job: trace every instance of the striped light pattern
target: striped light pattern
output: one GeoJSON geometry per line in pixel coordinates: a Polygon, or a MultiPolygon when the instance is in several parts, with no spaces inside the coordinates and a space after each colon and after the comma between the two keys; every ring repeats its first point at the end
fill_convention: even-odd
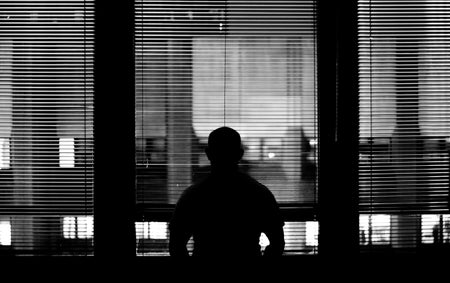
{"type": "Polygon", "coordinates": [[[71,254],[89,254],[92,247],[92,239],[79,244],[66,243],[63,231],[64,217],[70,215],[87,216],[93,213],[93,61],[93,24],[94,0],[47,1],[41,0],[32,1],[16,0],[12,1],[0,1],[0,150],[0,217],[7,217],[10,223],[12,248],[14,253],[27,255],[44,254],[48,255],[71,254]]]}
{"type": "Polygon", "coordinates": [[[203,152],[209,132],[221,126],[229,126],[240,132],[245,149],[241,168],[270,188],[281,205],[303,205],[311,207],[316,204],[317,136],[315,2],[311,1],[243,1],[239,0],[219,1],[161,1],[135,0],[136,113],[136,150],[137,202],[139,207],[160,209],[175,204],[184,189],[204,176],[208,170],[209,162],[203,152]]]}
{"type": "Polygon", "coordinates": [[[421,220],[430,220],[420,215],[447,213],[449,208],[449,172],[450,106],[450,3],[446,1],[412,1],[358,0],[359,90],[360,119],[359,124],[360,155],[359,164],[359,182],[360,212],[364,215],[379,214],[390,215],[390,223],[384,223],[390,226],[391,244],[393,248],[406,249],[418,247],[420,240],[421,220]]]}

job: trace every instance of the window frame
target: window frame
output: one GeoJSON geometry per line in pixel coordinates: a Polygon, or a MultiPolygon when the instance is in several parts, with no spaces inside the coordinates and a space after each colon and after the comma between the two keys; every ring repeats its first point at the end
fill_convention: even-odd
{"type": "MultiPolygon", "coordinates": [[[[96,0],[95,4],[94,71],[94,208],[94,256],[102,261],[112,262],[118,259],[136,259],[135,221],[165,221],[172,207],[140,207],[135,205],[135,178],[134,55],[133,41],[134,31],[134,1],[124,1],[118,0],[102,1],[96,0]]],[[[357,34],[357,0],[321,1],[317,0],[317,48],[319,139],[318,148],[318,204],[316,208],[319,224],[318,255],[323,257],[340,258],[343,254],[355,257],[359,252],[358,169],[358,81],[357,34]]],[[[286,221],[306,221],[315,216],[313,210],[296,206],[285,206],[282,211],[286,221]]],[[[144,258],[145,263],[154,260],[149,258],[144,258]]],[[[449,248],[441,252],[449,254],[449,248]]]]}
{"type": "MultiPolygon", "coordinates": [[[[174,205],[162,205],[151,207],[139,206],[135,204],[135,180],[134,53],[133,43],[134,27],[134,1],[111,0],[106,3],[95,1],[95,79],[94,142],[95,146],[94,169],[94,256],[106,259],[111,256],[115,257],[136,258],[135,222],[148,221],[168,221],[174,205]],[[114,162],[111,162],[111,153],[114,153],[114,162]],[[123,176],[120,178],[109,178],[112,176],[123,176]],[[114,59],[114,65],[110,62],[114,59]],[[113,252],[111,245],[115,247],[113,252]]],[[[318,206],[313,208],[298,206],[283,206],[282,211],[285,221],[308,221],[317,217],[319,222],[319,240],[318,254],[331,256],[343,252],[355,254],[358,249],[359,235],[357,201],[357,146],[353,147],[358,141],[357,128],[358,116],[354,107],[358,102],[357,76],[348,74],[357,74],[357,61],[356,53],[351,51],[356,47],[356,0],[348,1],[341,0],[329,2],[316,1],[317,17],[317,46],[319,135],[318,178],[318,206]],[[334,159],[345,156],[338,165],[334,159]],[[348,186],[348,190],[334,190],[348,186]]]]}

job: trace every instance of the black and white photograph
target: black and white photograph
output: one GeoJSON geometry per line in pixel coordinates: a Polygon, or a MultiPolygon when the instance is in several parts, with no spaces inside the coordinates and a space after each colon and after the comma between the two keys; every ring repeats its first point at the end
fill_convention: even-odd
{"type": "Polygon", "coordinates": [[[125,0],[0,0],[0,259],[6,271],[19,268],[26,277],[37,271],[42,275],[61,272],[65,277],[53,276],[59,280],[91,274],[114,280],[119,274],[129,281],[154,281],[153,274],[163,274],[169,282],[176,277],[206,278],[212,281],[246,279],[239,272],[263,278],[273,272],[281,283],[284,275],[293,275],[300,281],[380,278],[394,271],[402,279],[444,275],[450,258],[450,1],[444,0],[125,0]]]}

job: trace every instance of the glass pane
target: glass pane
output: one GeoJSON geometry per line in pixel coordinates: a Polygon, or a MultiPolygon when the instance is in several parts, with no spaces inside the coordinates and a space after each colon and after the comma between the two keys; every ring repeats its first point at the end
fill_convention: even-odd
{"type": "MultiPolygon", "coordinates": [[[[431,243],[438,235],[435,228],[439,226],[435,217],[448,212],[449,199],[450,163],[450,105],[448,71],[450,65],[449,46],[450,33],[449,18],[450,5],[431,1],[384,1],[358,0],[359,111],[359,210],[362,216],[366,214],[390,215],[391,247],[400,251],[417,251],[420,245],[431,243]]],[[[382,224],[378,229],[374,221],[371,227],[373,236],[383,243],[388,241],[382,224]]],[[[360,243],[366,246],[368,238],[360,243]]]]}
{"type": "MultiPolygon", "coordinates": [[[[137,230],[136,244],[137,256],[146,256],[169,255],[169,250],[168,245],[170,236],[167,222],[137,222],[135,223],[137,230]],[[143,232],[145,228],[150,228],[153,227],[153,232],[147,233],[143,232]]],[[[318,242],[318,222],[313,221],[303,222],[292,222],[290,221],[285,223],[284,231],[285,235],[285,255],[306,254],[317,254],[318,242]]],[[[262,232],[259,243],[263,251],[270,243],[266,236],[262,232]]],[[[192,253],[193,247],[193,239],[191,238],[187,246],[189,253],[192,253]]]]}
{"type": "MultiPolygon", "coordinates": [[[[236,129],[241,135],[245,152],[240,164],[240,170],[250,175],[268,187],[282,207],[287,205],[302,206],[313,210],[317,201],[317,134],[315,1],[309,1],[180,1],[156,2],[147,0],[135,0],[135,45],[136,87],[135,92],[137,205],[145,220],[169,221],[172,210],[184,189],[208,175],[211,166],[204,152],[209,133],[218,127],[227,126],[236,129]]],[[[285,247],[288,252],[305,251],[306,224],[289,226],[286,231],[290,244],[285,247]]],[[[314,252],[317,245],[315,223],[308,225],[308,249],[314,252]]],[[[139,232],[138,241],[157,243],[154,252],[161,252],[161,239],[143,239],[145,233],[139,232]]],[[[151,248],[142,250],[138,247],[138,254],[152,253],[151,248]]]]}
{"type": "Polygon", "coordinates": [[[90,237],[90,224],[77,228],[72,218],[65,218],[74,215],[93,215],[93,104],[94,0],[50,1],[34,1],[18,0],[13,1],[0,1],[0,187],[0,219],[9,218],[9,233],[4,226],[2,236],[10,234],[11,248],[8,253],[24,255],[92,254],[92,241],[74,243],[79,228],[85,231],[82,237],[90,237]]]}

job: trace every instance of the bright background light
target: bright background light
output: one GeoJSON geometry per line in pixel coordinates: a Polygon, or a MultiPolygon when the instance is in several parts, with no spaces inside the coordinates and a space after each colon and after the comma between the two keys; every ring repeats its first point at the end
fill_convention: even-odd
{"type": "Polygon", "coordinates": [[[373,215],[360,215],[359,221],[360,239],[360,244],[367,245],[370,243],[375,245],[378,244],[389,244],[391,240],[391,216],[382,214],[375,214],[373,215]]]}
{"type": "Polygon", "coordinates": [[[10,167],[10,144],[9,139],[5,138],[0,138],[0,169],[9,169],[10,167]]]}
{"type": "Polygon", "coordinates": [[[136,238],[139,239],[157,239],[164,240],[168,238],[168,226],[167,222],[137,222],[135,223],[136,231],[136,238]]]}
{"type": "Polygon", "coordinates": [[[59,141],[59,163],[60,167],[65,168],[74,168],[75,166],[75,143],[74,138],[60,138],[59,141]]]}
{"type": "Polygon", "coordinates": [[[64,217],[63,222],[63,234],[64,238],[69,239],[75,239],[76,237],[76,217],[64,217]]]}
{"type": "Polygon", "coordinates": [[[78,238],[83,239],[88,239],[93,238],[93,216],[81,216],[79,217],[78,218],[78,238]]]}
{"type": "Polygon", "coordinates": [[[10,246],[11,244],[11,225],[10,221],[0,221],[0,245],[5,246],[10,246]]]}
{"type": "Polygon", "coordinates": [[[318,246],[318,241],[319,227],[319,223],[316,221],[307,221],[306,224],[306,245],[309,246],[318,246]]]}
{"type": "Polygon", "coordinates": [[[94,225],[93,220],[93,216],[73,216],[69,217],[64,217],[63,222],[63,234],[64,238],[69,239],[88,239],[93,238],[93,227],[94,225]]]}

